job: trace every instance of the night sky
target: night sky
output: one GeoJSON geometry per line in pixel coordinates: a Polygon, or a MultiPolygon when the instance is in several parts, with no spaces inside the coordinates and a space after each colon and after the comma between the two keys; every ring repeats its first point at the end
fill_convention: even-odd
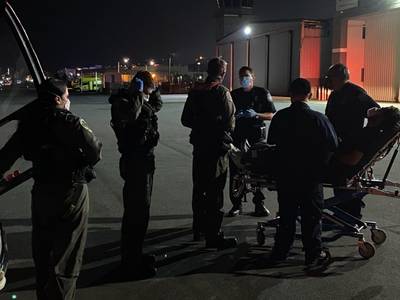
{"type": "MultiPolygon", "coordinates": [[[[154,58],[160,59],[172,52],[176,53],[176,61],[180,63],[192,63],[195,57],[201,55],[209,57],[215,54],[216,25],[214,17],[216,12],[216,0],[148,0],[144,1],[130,0],[97,1],[91,0],[51,0],[24,1],[10,0],[12,5],[22,20],[45,68],[52,70],[67,66],[84,66],[98,64],[115,64],[119,57],[128,56],[134,61],[143,61],[148,58],[154,58]]],[[[256,8],[260,19],[303,18],[326,18],[334,15],[335,5],[335,0],[258,0],[256,8]]],[[[3,27],[0,31],[0,41],[4,51],[14,52],[3,27]]],[[[4,66],[5,57],[2,52],[0,59],[0,65],[4,66]]],[[[4,27],[3,21],[0,26],[4,27]]]]}

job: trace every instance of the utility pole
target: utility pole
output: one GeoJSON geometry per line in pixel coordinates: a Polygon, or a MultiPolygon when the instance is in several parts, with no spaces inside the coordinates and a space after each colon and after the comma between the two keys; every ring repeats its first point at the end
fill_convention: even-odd
{"type": "Polygon", "coordinates": [[[172,57],[173,56],[169,55],[168,62],[168,82],[171,83],[171,71],[172,61],[172,57]]]}

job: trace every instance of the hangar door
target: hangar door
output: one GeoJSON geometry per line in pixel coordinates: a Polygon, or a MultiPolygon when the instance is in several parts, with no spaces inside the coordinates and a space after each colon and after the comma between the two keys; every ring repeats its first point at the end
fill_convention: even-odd
{"type": "Polygon", "coordinates": [[[233,88],[235,89],[240,87],[239,71],[242,66],[248,66],[248,47],[249,43],[246,39],[245,41],[238,41],[234,42],[234,46],[233,51],[234,55],[233,68],[233,88]]]}
{"type": "Polygon", "coordinates": [[[255,85],[261,87],[267,88],[267,62],[268,52],[267,54],[268,48],[267,44],[268,42],[268,38],[269,37],[265,36],[255,38],[250,41],[250,65],[254,72],[256,77],[255,80],[255,85]]]}
{"type": "Polygon", "coordinates": [[[287,32],[275,33],[270,35],[269,42],[269,59],[267,75],[268,79],[268,87],[272,94],[278,96],[284,96],[288,95],[288,91],[291,79],[292,59],[291,60],[292,46],[292,33],[288,31],[287,32]]]}
{"type": "Polygon", "coordinates": [[[364,87],[374,99],[386,101],[399,101],[400,75],[400,11],[398,10],[379,15],[369,16],[365,20],[366,31],[365,44],[365,76],[364,87]]]}

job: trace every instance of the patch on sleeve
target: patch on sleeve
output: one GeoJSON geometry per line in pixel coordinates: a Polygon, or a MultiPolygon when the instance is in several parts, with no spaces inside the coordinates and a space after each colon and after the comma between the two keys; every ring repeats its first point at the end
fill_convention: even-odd
{"type": "Polygon", "coordinates": [[[88,131],[88,132],[93,133],[92,131],[88,126],[85,120],[81,118],[80,121],[81,126],[88,131]]]}

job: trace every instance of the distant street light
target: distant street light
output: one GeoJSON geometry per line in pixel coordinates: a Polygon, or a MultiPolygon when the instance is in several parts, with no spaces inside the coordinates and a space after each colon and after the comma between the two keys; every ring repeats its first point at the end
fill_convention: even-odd
{"type": "Polygon", "coordinates": [[[151,59],[147,62],[146,62],[145,66],[145,70],[148,71],[148,66],[150,66],[154,67],[156,64],[154,60],[155,59],[151,59]]]}
{"type": "MultiPolygon", "coordinates": [[[[128,69],[127,64],[128,64],[130,60],[131,59],[127,57],[123,57],[122,60],[123,64],[124,62],[125,68],[126,69],[128,69]]],[[[117,65],[117,72],[120,73],[121,65],[120,60],[118,60],[117,65]]]]}
{"type": "Polygon", "coordinates": [[[252,28],[250,26],[246,26],[243,31],[244,31],[245,36],[246,35],[250,35],[252,32],[252,28]]]}

